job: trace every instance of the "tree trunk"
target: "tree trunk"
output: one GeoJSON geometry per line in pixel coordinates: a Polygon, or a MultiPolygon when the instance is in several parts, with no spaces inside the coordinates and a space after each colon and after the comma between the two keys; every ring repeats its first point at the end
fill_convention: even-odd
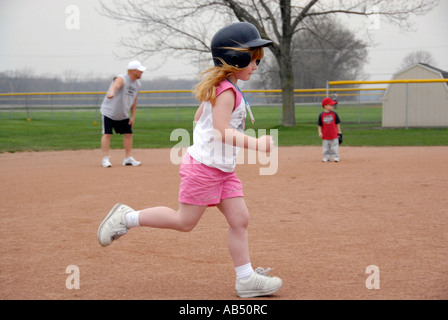
{"type": "Polygon", "coordinates": [[[282,92],[283,113],[282,124],[287,127],[292,127],[296,125],[295,114],[294,91],[294,75],[291,63],[291,57],[283,57],[280,62],[280,72],[282,92]]]}
{"type": "Polygon", "coordinates": [[[279,60],[281,84],[282,88],[283,114],[282,125],[289,127],[292,127],[296,125],[295,116],[294,93],[294,75],[292,65],[292,59],[291,44],[292,40],[291,13],[291,0],[280,0],[280,8],[282,20],[282,34],[280,48],[281,53],[277,56],[279,60]]]}

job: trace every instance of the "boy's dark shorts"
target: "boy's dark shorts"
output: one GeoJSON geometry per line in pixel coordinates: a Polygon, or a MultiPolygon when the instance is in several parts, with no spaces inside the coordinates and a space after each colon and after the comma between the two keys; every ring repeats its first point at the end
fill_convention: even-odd
{"type": "Polygon", "coordinates": [[[132,134],[132,127],[129,123],[129,119],[119,120],[113,120],[103,115],[102,128],[102,133],[105,134],[113,134],[113,128],[117,134],[132,134]]]}

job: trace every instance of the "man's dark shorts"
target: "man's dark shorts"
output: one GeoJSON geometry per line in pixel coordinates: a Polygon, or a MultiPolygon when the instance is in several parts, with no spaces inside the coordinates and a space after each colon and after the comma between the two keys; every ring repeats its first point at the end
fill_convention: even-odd
{"type": "Polygon", "coordinates": [[[117,134],[132,134],[132,127],[129,123],[129,119],[119,120],[113,120],[103,115],[102,124],[102,133],[105,134],[113,134],[113,128],[117,134]]]}

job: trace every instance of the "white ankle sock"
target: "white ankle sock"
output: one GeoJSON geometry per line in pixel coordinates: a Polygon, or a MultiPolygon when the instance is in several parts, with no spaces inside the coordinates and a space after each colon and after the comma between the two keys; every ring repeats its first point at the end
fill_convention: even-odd
{"type": "Polygon", "coordinates": [[[238,279],[242,280],[246,280],[251,276],[254,271],[250,262],[248,263],[243,265],[235,268],[236,274],[238,279]]]}
{"type": "Polygon", "coordinates": [[[140,211],[134,211],[127,213],[125,216],[126,222],[126,226],[127,228],[138,227],[140,226],[139,221],[139,217],[140,211]]]}

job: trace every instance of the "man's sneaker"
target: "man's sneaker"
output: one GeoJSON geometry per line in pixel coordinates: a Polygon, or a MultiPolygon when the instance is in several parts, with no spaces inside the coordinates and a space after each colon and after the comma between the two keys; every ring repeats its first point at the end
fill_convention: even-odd
{"type": "Polygon", "coordinates": [[[242,298],[247,298],[261,296],[269,295],[279,290],[282,286],[282,280],[277,277],[271,277],[267,275],[271,268],[265,270],[259,266],[252,274],[247,280],[236,280],[236,287],[237,295],[242,298]]]}
{"type": "Polygon", "coordinates": [[[140,161],[136,161],[131,155],[131,157],[125,158],[123,162],[123,165],[126,166],[128,165],[137,166],[141,165],[141,162],[140,161]]]}
{"type": "Polygon", "coordinates": [[[100,225],[98,229],[97,236],[99,243],[103,246],[107,246],[111,244],[113,240],[115,240],[124,235],[128,230],[126,226],[126,222],[125,215],[130,212],[135,211],[126,205],[117,203],[112,209],[100,225]]]}
{"type": "Polygon", "coordinates": [[[111,164],[109,156],[105,156],[104,158],[103,156],[102,162],[102,166],[103,168],[110,167],[113,165],[111,164]]]}

